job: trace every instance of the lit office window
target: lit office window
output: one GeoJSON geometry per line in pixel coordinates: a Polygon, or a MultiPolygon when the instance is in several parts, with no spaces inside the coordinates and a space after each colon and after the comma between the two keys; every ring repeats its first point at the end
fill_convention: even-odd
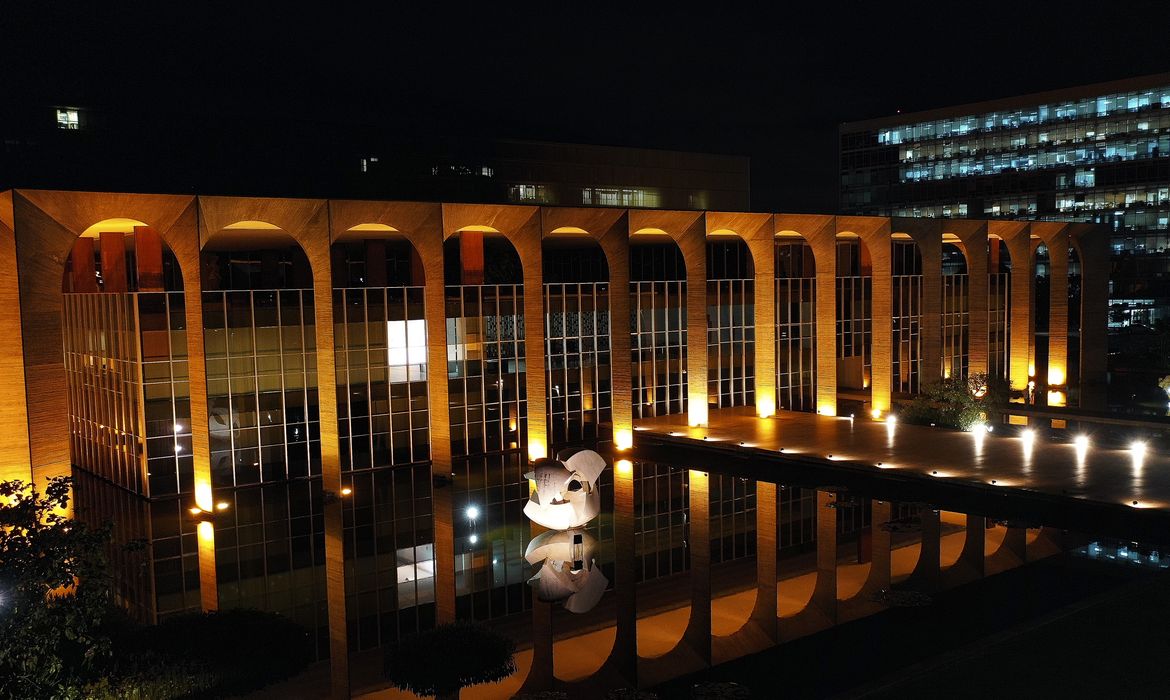
{"type": "Polygon", "coordinates": [[[80,129],[80,119],[79,110],[75,108],[56,108],[57,127],[60,129],[69,130],[76,130],[80,129]]]}

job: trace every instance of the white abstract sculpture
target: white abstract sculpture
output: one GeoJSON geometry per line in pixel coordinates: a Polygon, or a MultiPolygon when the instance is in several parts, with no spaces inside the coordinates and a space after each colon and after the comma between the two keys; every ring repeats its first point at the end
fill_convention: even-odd
{"type": "Polygon", "coordinates": [[[584,613],[598,604],[609,582],[595,562],[596,539],[583,530],[574,529],[566,531],[546,531],[532,540],[526,549],[525,558],[531,564],[543,563],[540,569],[528,582],[534,589],[539,599],[545,602],[562,602],[565,609],[575,613],[584,613]]]}
{"type": "Polygon", "coordinates": [[[595,517],[600,510],[600,495],[596,487],[598,478],[605,468],[605,460],[593,450],[580,450],[561,460],[537,459],[533,472],[526,473],[526,478],[534,480],[536,486],[524,508],[525,515],[534,522],[553,530],[564,530],[583,526],[595,517]]]}

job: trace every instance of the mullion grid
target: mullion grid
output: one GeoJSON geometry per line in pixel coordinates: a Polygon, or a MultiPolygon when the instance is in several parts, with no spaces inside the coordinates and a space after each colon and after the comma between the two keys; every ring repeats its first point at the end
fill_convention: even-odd
{"type": "Polygon", "coordinates": [[[919,387],[921,356],[921,310],[923,277],[919,275],[894,275],[892,281],[894,301],[892,324],[893,342],[893,390],[897,392],[910,393],[917,392],[919,387]]]}
{"type": "Polygon", "coordinates": [[[311,290],[238,290],[205,292],[205,298],[218,297],[224,305],[224,360],[229,422],[227,433],[231,468],[230,483],[221,483],[216,486],[245,486],[319,475],[319,464],[313,458],[313,445],[320,439],[313,436],[315,422],[309,395],[314,383],[310,377],[310,365],[315,370],[315,345],[311,362],[306,328],[305,295],[312,294],[311,290]],[[266,424],[262,420],[261,396],[260,357],[272,357],[279,374],[279,422],[266,424]],[[265,355],[259,354],[256,322],[256,294],[272,294],[276,321],[272,331],[276,340],[276,351],[265,355]],[[236,327],[232,326],[231,295],[246,295],[248,319],[246,325],[236,327]],[[303,412],[294,430],[293,439],[289,438],[289,399],[292,392],[298,393],[303,412]],[[236,429],[232,417],[245,414],[244,397],[252,398],[255,426],[236,429]],[[232,330],[249,333],[248,350],[233,352],[231,335],[232,330]],[[293,474],[288,467],[294,452],[304,451],[305,472],[301,474],[293,474]],[[280,427],[282,433],[278,444],[264,444],[263,427],[280,427]],[[254,480],[239,473],[240,465],[248,469],[246,450],[254,450],[251,468],[255,469],[254,480]],[[287,348],[284,335],[287,328],[294,328],[299,339],[298,348],[287,348]],[[245,430],[255,432],[255,447],[247,447],[239,442],[245,430]],[[285,300],[295,300],[297,319],[285,318],[285,300]],[[299,355],[299,368],[294,371],[286,365],[289,354],[299,355]],[[270,464],[267,448],[275,447],[280,464],[270,464]],[[241,373],[234,365],[240,360],[247,360],[247,369],[241,373]],[[293,386],[288,379],[295,374],[300,387],[293,386]],[[250,382],[252,389],[241,392],[239,388],[250,382]]]}
{"type": "Polygon", "coordinates": [[[73,461],[106,479],[136,493],[145,494],[143,452],[144,438],[138,412],[141,378],[135,333],[134,300],[129,293],[68,293],[63,302],[63,340],[67,383],[66,398],[72,426],[73,461]]]}
{"type": "Polygon", "coordinates": [[[1010,324],[1010,288],[1011,284],[1010,273],[1004,272],[990,273],[988,279],[989,285],[988,306],[989,325],[988,372],[990,376],[1002,379],[1007,379],[1010,366],[1010,348],[1009,344],[1010,324]]]}
{"type": "Polygon", "coordinates": [[[631,314],[632,338],[632,376],[634,418],[682,414],[687,410],[688,395],[685,371],[687,360],[686,281],[631,281],[631,299],[634,307],[631,314]]]}
{"type": "Polygon", "coordinates": [[[650,462],[634,462],[635,555],[639,564],[636,581],[641,582],[687,571],[690,567],[689,544],[689,491],[688,470],[650,462]]]}
{"type": "Polygon", "coordinates": [[[608,313],[608,282],[587,282],[583,283],[545,283],[545,309],[547,370],[546,403],[549,419],[550,445],[554,447],[584,440],[603,438],[597,432],[600,425],[611,420],[610,367],[606,342],[609,336],[608,313]],[[580,388],[579,405],[574,406],[574,397],[569,388],[574,384],[580,388]],[[586,414],[594,412],[592,435],[587,429],[586,414]],[[568,302],[571,294],[576,298],[576,311],[570,311],[568,302]],[[576,332],[571,329],[570,316],[575,313],[577,317],[576,332]],[[578,342],[578,352],[570,352],[569,346],[572,341],[578,342]],[[593,409],[586,409],[585,402],[587,393],[593,409]],[[585,312],[586,300],[591,311],[585,312]],[[560,318],[559,332],[556,322],[560,318]]]}
{"type": "Polygon", "coordinates": [[[943,275],[942,343],[943,365],[942,371],[945,378],[965,378],[969,370],[969,325],[968,292],[969,279],[966,273],[943,275]]]}
{"type": "Polygon", "coordinates": [[[755,515],[756,511],[756,481],[731,475],[711,473],[709,480],[711,489],[709,510],[710,528],[711,562],[715,564],[756,555],[755,515]]]}
{"type": "Polygon", "coordinates": [[[811,248],[804,242],[786,242],[778,240],[775,244],[777,277],[775,281],[776,353],[778,407],[787,410],[815,411],[816,316],[815,311],[815,276],[799,276],[784,274],[785,269],[805,269],[802,258],[790,266],[781,265],[782,259],[811,255],[811,248]]]}
{"type": "Polygon", "coordinates": [[[715,323],[709,323],[707,334],[708,364],[708,405],[714,408],[754,405],[754,318],[750,311],[755,305],[748,302],[754,293],[754,279],[709,279],[707,283],[708,318],[715,323]],[[738,306],[740,318],[735,318],[738,306]]]}
{"type": "Polygon", "coordinates": [[[838,245],[838,253],[843,248],[848,248],[851,264],[847,267],[839,264],[836,280],[837,312],[837,359],[861,356],[862,360],[863,379],[867,387],[871,371],[872,353],[872,279],[870,275],[860,274],[860,241],[840,241],[838,245]],[[851,274],[840,274],[843,268],[851,274]]]}
{"type": "Polygon", "coordinates": [[[892,286],[893,296],[892,319],[893,346],[892,369],[893,391],[905,393],[917,392],[920,384],[921,370],[921,320],[923,285],[922,264],[917,244],[910,240],[891,240],[892,254],[892,286]]]}
{"type": "Polygon", "coordinates": [[[476,314],[480,349],[478,376],[467,376],[467,369],[473,363],[466,359],[458,377],[449,376],[452,446],[453,455],[458,456],[504,452],[519,449],[526,424],[526,403],[524,391],[524,374],[519,368],[524,357],[523,306],[522,287],[518,285],[459,285],[447,287],[447,299],[457,299],[458,311],[454,319],[455,338],[448,337],[448,347],[467,344],[469,294],[476,297],[479,310],[476,314]],[[471,404],[469,387],[475,388],[479,400],[471,404]],[[495,369],[489,382],[488,367],[494,364],[495,369]],[[494,338],[489,338],[489,329],[495,328],[494,338]],[[504,305],[511,305],[510,313],[505,313],[504,305]],[[496,417],[489,420],[488,413],[494,413],[496,417]],[[508,362],[513,363],[514,367],[510,372],[508,362]]]}

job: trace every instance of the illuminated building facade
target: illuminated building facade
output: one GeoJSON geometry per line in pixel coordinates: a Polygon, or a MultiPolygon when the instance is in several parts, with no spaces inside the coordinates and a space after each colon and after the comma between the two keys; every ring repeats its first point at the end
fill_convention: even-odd
{"type": "Polygon", "coordinates": [[[1111,277],[1111,328],[1170,320],[1170,78],[1170,73],[844,124],[840,128],[841,213],[862,215],[1090,222],[1108,227],[1114,270],[1111,277]]]}
{"type": "MultiPolygon", "coordinates": [[[[455,617],[496,619],[532,609],[525,552],[530,462],[572,445],[600,445],[620,462],[595,483],[602,508],[628,514],[635,534],[623,541],[609,518],[585,526],[598,544],[597,564],[609,581],[647,581],[753,555],[759,546],[807,547],[824,527],[824,505],[815,493],[624,459],[638,419],[685,414],[690,425],[708,425],[708,411],[736,407],[764,417],[788,410],[882,418],[926,383],[942,377],[989,371],[1060,403],[1096,408],[1103,392],[1105,333],[1108,231],[1090,224],[335,200],[277,199],[14,190],[0,197],[0,324],[0,366],[13,398],[0,406],[4,479],[77,474],[77,517],[113,520],[120,541],[145,540],[147,547],[116,556],[118,598],[142,620],[187,610],[247,606],[279,611],[316,631],[320,653],[330,655],[338,688],[347,683],[346,655],[455,617]],[[1041,247],[1048,248],[1047,348],[1036,348],[1034,270],[1041,247]],[[1078,251],[1080,305],[1067,304],[1068,250],[1078,251]],[[696,537],[712,542],[709,553],[686,545],[696,537]],[[772,519],[776,533],[758,532],[761,517],[772,519]],[[636,554],[623,564],[612,552],[625,548],[636,554]]],[[[829,532],[854,532],[870,517],[862,510],[832,515],[829,532]]]]}

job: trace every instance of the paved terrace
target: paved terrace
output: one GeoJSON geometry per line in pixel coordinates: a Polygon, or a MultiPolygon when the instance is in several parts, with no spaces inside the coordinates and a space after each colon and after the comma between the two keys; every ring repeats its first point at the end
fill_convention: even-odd
{"type": "Polygon", "coordinates": [[[1138,460],[1130,449],[1091,444],[1083,451],[1072,442],[1052,441],[1045,430],[1037,429],[1031,449],[1013,426],[996,426],[992,433],[978,434],[898,423],[890,424],[867,417],[832,417],[784,410],[771,418],[760,418],[748,407],[710,411],[708,427],[691,428],[683,415],[638,420],[635,426],[635,454],[640,458],[661,460],[697,469],[709,464],[713,470],[740,469],[759,479],[809,486],[841,485],[897,500],[915,499],[966,512],[1003,511],[1003,516],[1118,537],[1170,540],[1170,457],[1149,450],[1138,460]]]}

